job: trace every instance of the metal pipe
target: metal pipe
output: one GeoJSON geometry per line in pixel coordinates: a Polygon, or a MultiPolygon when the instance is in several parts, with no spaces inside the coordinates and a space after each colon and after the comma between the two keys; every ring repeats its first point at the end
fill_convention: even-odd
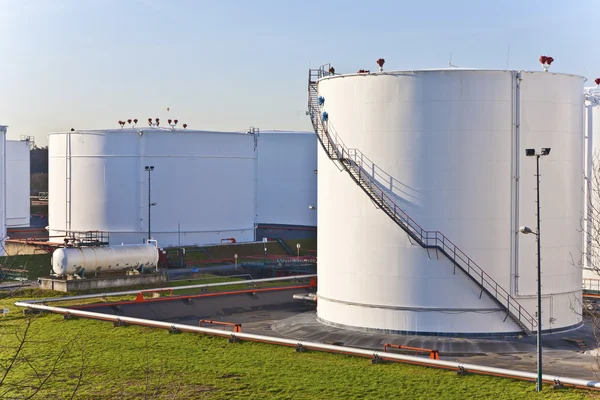
{"type": "Polygon", "coordinates": [[[296,300],[309,301],[317,303],[317,297],[314,295],[295,294],[291,297],[296,300]]]}
{"type": "MultiPolygon", "coordinates": [[[[190,332],[202,333],[216,336],[229,337],[237,339],[302,348],[313,350],[376,358],[427,366],[488,374],[504,377],[535,380],[538,376],[534,373],[449,361],[429,359],[406,355],[388,353],[377,351],[312,342],[294,340],[277,337],[245,333],[232,333],[228,331],[188,325],[106,314],[44,305],[21,301],[15,303],[16,306],[68,315],[77,316],[108,321],[190,332]]],[[[570,385],[586,388],[600,389],[600,382],[573,378],[549,375],[543,375],[542,379],[548,382],[570,385]]]]}
{"type": "MultiPolygon", "coordinates": [[[[317,277],[316,273],[307,275],[301,275],[281,277],[260,279],[254,279],[239,281],[233,281],[204,284],[158,288],[152,290],[183,290],[201,288],[235,285],[244,284],[252,284],[264,282],[273,282],[291,280],[307,279],[317,277]]],[[[110,297],[128,295],[136,295],[143,290],[133,290],[118,292],[114,292],[98,294],[81,295],[73,296],[49,298],[23,301],[20,303],[28,304],[47,303],[51,302],[77,300],[110,297]]]]}

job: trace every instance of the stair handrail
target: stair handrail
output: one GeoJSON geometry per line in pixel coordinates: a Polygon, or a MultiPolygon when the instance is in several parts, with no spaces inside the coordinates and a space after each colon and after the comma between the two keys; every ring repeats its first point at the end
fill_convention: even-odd
{"type": "MultiPolygon", "coordinates": [[[[439,250],[475,280],[475,275],[480,286],[498,300],[502,299],[506,304],[502,303],[508,312],[513,314],[522,324],[524,318],[531,327],[531,332],[537,325],[537,320],[484,270],[480,267],[455,244],[439,231],[428,231],[424,229],[391,199],[376,178],[363,168],[362,163],[366,160],[373,162],[357,149],[349,149],[345,144],[330,121],[324,121],[318,105],[314,104],[315,96],[309,96],[309,112],[313,127],[321,141],[326,140],[335,154],[329,153],[326,145],[322,143],[329,157],[341,160],[347,160],[363,180],[368,182],[369,189],[374,192],[372,198],[380,201],[387,208],[386,212],[400,225],[405,227],[405,231],[425,248],[435,248],[439,250]],[[430,240],[434,243],[430,245],[430,240]]],[[[316,82],[309,81],[309,90],[316,90],[316,82]]],[[[391,176],[385,172],[385,176],[391,176]]]]}

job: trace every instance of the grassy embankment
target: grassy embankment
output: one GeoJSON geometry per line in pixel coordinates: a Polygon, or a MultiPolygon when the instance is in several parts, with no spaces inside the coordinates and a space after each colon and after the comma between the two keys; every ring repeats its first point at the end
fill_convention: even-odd
{"type": "Polygon", "coordinates": [[[390,398],[421,399],[492,398],[497,399],[569,399],[600,398],[597,392],[570,389],[554,390],[547,384],[542,394],[536,394],[533,383],[476,375],[458,376],[453,372],[400,364],[372,365],[368,359],[315,352],[296,353],[293,349],[265,344],[245,342],[231,344],[225,339],[192,334],[169,335],[166,331],[132,326],[114,328],[110,323],[83,319],[64,321],[62,316],[50,314],[26,317],[12,304],[16,299],[0,300],[0,308],[7,307],[11,312],[0,323],[0,375],[13,358],[30,317],[31,324],[21,351],[0,390],[8,398],[27,397],[42,382],[58,360],[57,367],[38,394],[38,398],[69,398],[81,378],[76,398],[85,399],[129,398],[227,399],[280,398],[306,399],[390,398]]]}

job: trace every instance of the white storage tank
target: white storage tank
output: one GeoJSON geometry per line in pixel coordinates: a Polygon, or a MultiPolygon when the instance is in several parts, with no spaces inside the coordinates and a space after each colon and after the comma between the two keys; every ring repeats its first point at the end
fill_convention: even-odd
{"type": "Polygon", "coordinates": [[[317,221],[316,209],[317,197],[317,139],[314,132],[260,131],[258,141],[258,164],[257,219],[259,226],[275,230],[289,228],[295,229],[312,228],[316,227],[317,221]]]}
{"type": "MultiPolygon", "coordinates": [[[[583,77],[545,72],[446,69],[328,76],[318,81],[318,94],[324,102],[318,113],[327,112],[329,133],[350,149],[350,157],[388,193],[394,203],[426,231],[440,231],[481,268],[503,290],[536,321],[536,236],[519,234],[519,226],[536,227],[536,157],[526,157],[524,149],[552,147],[551,154],[541,160],[543,331],[573,327],[581,323],[581,314],[573,310],[581,301],[581,269],[574,265],[570,256],[580,254],[582,239],[580,231],[583,202],[583,77]]],[[[340,163],[331,161],[321,147],[318,158],[318,244],[319,250],[318,319],[327,324],[358,329],[399,333],[479,335],[522,332],[513,318],[506,318],[506,311],[439,251],[421,247],[374,203],[346,172],[340,172],[340,163]]]]}
{"type": "Polygon", "coordinates": [[[89,131],[84,130],[49,134],[49,236],[62,236],[71,232],[102,231],[110,233],[110,244],[139,244],[148,239],[148,231],[163,247],[215,243],[225,238],[234,238],[239,242],[254,240],[255,216],[255,138],[254,134],[145,127],[132,128],[89,131]],[[145,167],[154,167],[149,172],[145,167]]]}
{"type": "Polygon", "coordinates": [[[6,136],[7,126],[0,125],[0,256],[5,255],[5,249],[4,242],[6,238],[6,136]]]}
{"type": "Polygon", "coordinates": [[[102,272],[135,270],[156,268],[159,258],[159,250],[154,244],[142,244],[140,245],[128,245],[97,247],[69,247],[56,249],[52,255],[52,267],[54,274],[59,276],[74,275],[87,275],[102,272]]]}
{"type": "Polygon", "coordinates": [[[591,290],[600,291],[600,259],[598,258],[599,250],[596,238],[600,235],[600,216],[597,214],[600,206],[600,198],[598,190],[600,189],[600,176],[598,176],[598,170],[600,167],[600,89],[597,87],[591,87],[585,89],[586,95],[586,112],[585,116],[586,136],[586,164],[585,166],[586,174],[589,184],[589,189],[586,193],[586,214],[587,218],[585,223],[584,238],[585,246],[583,262],[583,282],[584,288],[591,290]]]}
{"type": "Polygon", "coordinates": [[[29,227],[30,223],[30,148],[31,142],[28,140],[8,140],[6,143],[6,153],[7,157],[6,166],[6,178],[7,200],[6,204],[7,220],[7,227],[12,228],[29,227]]]}

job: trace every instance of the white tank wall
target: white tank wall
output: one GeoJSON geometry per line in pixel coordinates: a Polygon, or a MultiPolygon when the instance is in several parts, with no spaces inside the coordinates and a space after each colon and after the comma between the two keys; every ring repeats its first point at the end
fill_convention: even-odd
{"type": "Polygon", "coordinates": [[[50,235],[60,235],[67,231],[97,230],[110,232],[110,243],[140,244],[147,238],[148,218],[148,174],[143,168],[147,165],[155,166],[151,176],[151,200],[156,203],[151,213],[152,235],[162,247],[182,245],[217,243],[223,238],[233,237],[238,241],[254,241],[255,138],[252,134],[172,130],[144,127],[137,129],[123,129],[49,134],[49,217],[50,235]],[[67,146],[70,137],[71,191],[69,203],[69,190],[67,146]]]}
{"type": "Polygon", "coordinates": [[[317,168],[317,138],[313,132],[260,131],[258,141],[258,180],[257,203],[257,220],[259,224],[270,225],[286,225],[317,226],[317,216],[314,209],[309,209],[310,206],[316,207],[317,201],[317,176],[314,172],[317,168]]]}
{"type": "Polygon", "coordinates": [[[7,157],[6,168],[6,180],[7,198],[6,207],[8,228],[29,227],[30,223],[30,141],[18,141],[8,140],[6,143],[6,153],[7,157]]]}
{"type": "Polygon", "coordinates": [[[5,248],[4,243],[6,236],[6,135],[7,127],[0,124],[0,256],[5,255],[5,248]]]}
{"type": "MultiPolygon", "coordinates": [[[[587,194],[586,201],[591,201],[591,224],[585,226],[592,233],[592,237],[597,237],[600,232],[599,216],[597,215],[600,205],[598,202],[600,200],[598,192],[600,181],[597,172],[600,167],[600,106],[586,107],[586,116],[585,120],[586,128],[586,136],[590,135],[589,129],[591,121],[591,152],[586,148],[586,155],[591,157],[592,163],[588,165],[588,172],[590,179],[592,192],[587,194]]],[[[600,286],[600,261],[598,258],[599,247],[598,249],[597,239],[586,244],[586,254],[593,255],[593,257],[584,259],[584,267],[583,272],[584,286],[597,291],[600,286]],[[591,283],[589,279],[593,280],[591,283]]],[[[597,89],[592,89],[592,93],[600,100],[600,91],[597,89]]],[[[588,239],[584,233],[584,240],[588,239]]]]}
{"type": "MultiPolygon", "coordinates": [[[[358,149],[405,186],[395,191],[394,197],[410,216],[426,230],[439,230],[457,245],[534,315],[536,306],[532,291],[535,286],[535,237],[516,234],[520,225],[535,227],[535,160],[525,158],[525,148],[553,147],[551,155],[542,160],[542,182],[543,325],[545,330],[575,325],[582,319],[571,310],[572,302],[581,299],[581,270],[570,264],[569,257],[580,249],[581,236],[578,232],[582,210],[582,77],[548,73],[524,73],[520,92],[521,112],[521,133],[518,137],[515,128],[516,71],[433,70],[333,77],[319,81],[319,95],[324,96],[330,123],[349,147],[358,149]],[[512,179],[514,168],[519,170],[521,180],[512,179]]],[[[430,333],[486,333],[519,331],[490,298],[479,299],[480,290],[461,272],[454,273],[449,261],[410,242],[404,232],[368,198],[346,173],[342,174],[320,149],[318,193],[319,291],[318,316],[323,322],[378,330],[430,333]]]]}

